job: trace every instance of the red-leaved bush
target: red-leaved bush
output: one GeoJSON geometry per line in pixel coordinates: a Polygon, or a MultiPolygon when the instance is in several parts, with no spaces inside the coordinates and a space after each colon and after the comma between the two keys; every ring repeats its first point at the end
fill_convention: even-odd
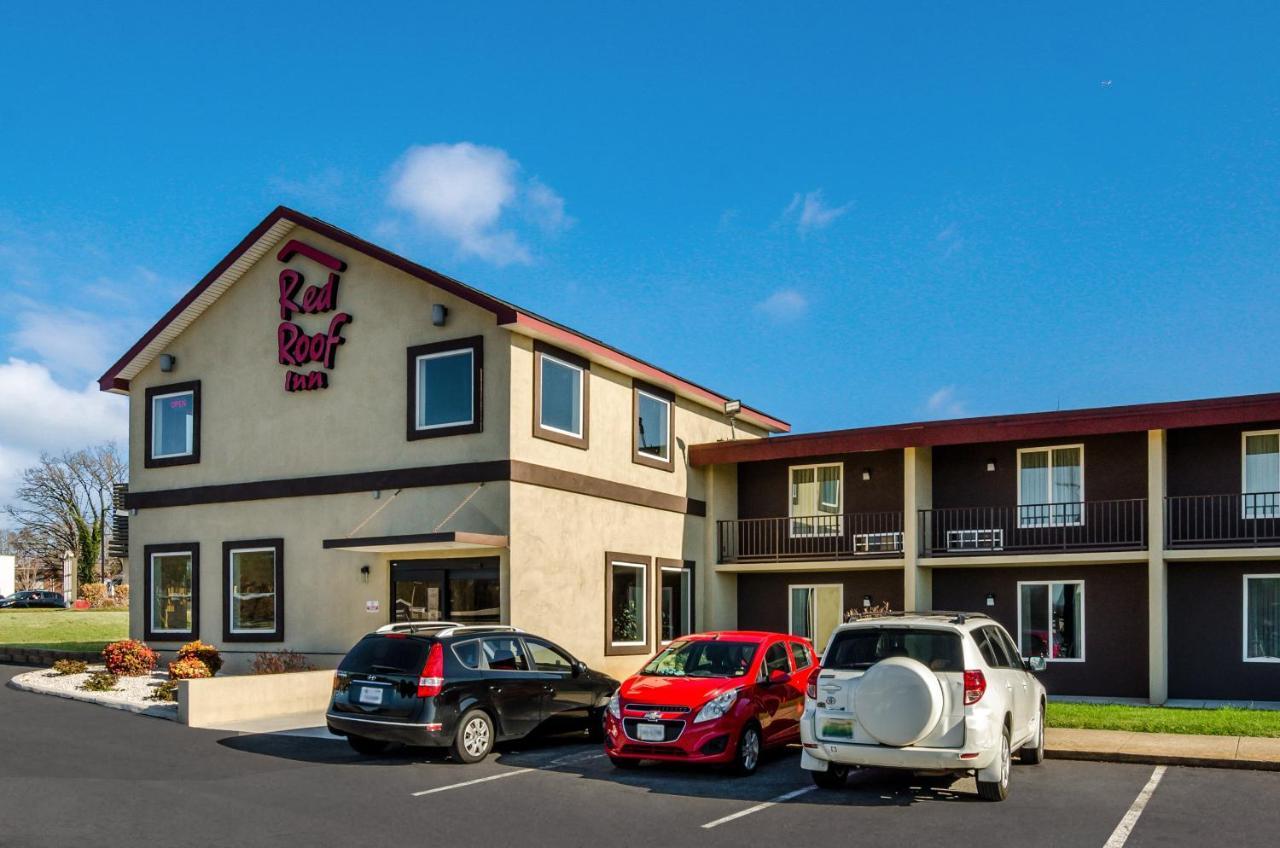
{"type": "Polygon", "coordinates": [[[168,665],[169,678],[173,680],[210,678],[212,674],[205,663],[194,657],[189,657],[176,660],[168,665]]]}
{"type": "Polygon", "coordinates": [[[143,643],[133,640],[123,640],[108,644],[101,653],[108,671],[119,676],[140,676],[148,674],[156,667],[158,660],[157,654],[143,643]]]}
{"type": "Polygon", "coordinates": [[[179,650],[176,657],[180,660],[194,659],[203,663],[207,668],[210,676],[216,675],[223,665],[223,660],[218,649],[213,645],[197,640],[184,644],[179,650]]]}

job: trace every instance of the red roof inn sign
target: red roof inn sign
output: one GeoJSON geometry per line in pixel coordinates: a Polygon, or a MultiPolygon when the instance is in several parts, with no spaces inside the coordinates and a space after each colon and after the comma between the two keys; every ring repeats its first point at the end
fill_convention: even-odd
{"type": "Polygon", "coordinates": [[[329,269],[328,281],[323,285],[304,286],[305,281],[302,273],[294,268],[285,268],[279,275],[279,303],[281,322],[277,329],[278,362],[297,369],[316,364],[325,370],[313,369],[305,373],[289,370],[285,372],[284,389],[290,392],[328,388],[328,372],[334,368],[337,350],[345,341],[341,334],[344,327],[354,320],[347,312],[338,312],[330,319],[327,331],[310,334],[292,320],[295,314],[312,315],[333,312],[337,306],[340,273],[346,269],[346,263],[299,240],[290,240],[277,255],[279,262],[288,263],[296,256],[305,257],[329,269]]]}

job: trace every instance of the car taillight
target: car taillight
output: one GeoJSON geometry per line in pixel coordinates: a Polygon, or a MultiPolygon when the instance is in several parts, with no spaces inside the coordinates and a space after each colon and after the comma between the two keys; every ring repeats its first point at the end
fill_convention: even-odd
{"type": "Polygon", "coordinates": [[[817,691],[818,673],[819,669],[814,669],[807,682],[805,693],[807,698],[817,701],[817,691]]]}
{"type": "Polygon", "coordinates": [[[987,686],[984,674],[981,670],[965,670],[964,675],[964,702],[965,706],[975,704],[980,701],[985,693],[987,686]]]}
{"type": "Polygon", "coordinates": [[[432,646],[418,682],[418,698],[434,697],[440,693],[444,684],[444,664],[443,645],[438,642],[432,646]]]}

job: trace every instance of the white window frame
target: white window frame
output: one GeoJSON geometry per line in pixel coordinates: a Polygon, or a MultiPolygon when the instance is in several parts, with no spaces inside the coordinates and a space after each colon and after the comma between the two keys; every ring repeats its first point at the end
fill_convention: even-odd
{"type": "Polygon", "coordinates": [[[541,429],[578,439],[583,439],[586,417],[586,410],[582,407],[585,395],[585,387],[584,383],[586,372],[584,368],[566,361],[546,352],[540,352],[538,356],[539,380],[539,390],[542,395],[539,399],[539,418],[538,425],[541,429]],[[578,432],[562,429],[545,423],[545,414],[547,407],[545,393],[547,383],[545,373],[545,365],[548,360],[576,372],[578,376],[579,388],[578,396],[579,428],[578,432]]]}
{"type": "MultiPolygon", "coordinates": [[[[614,569],[620,566],[634,569],[639,572],[639,578],[636,584],[643,594],[641,598],[642,608],[637,610],[637,620],[640,626],[640,640],[616,642],[613,638],[613,622],[616,612],[612,605],[613,601],[612,592],[609,601],[609,647],[617,648],[647,647],[649,643],[647,630],[651,613],[650,608],[649,594],[650,590],[647,584],[649,565],[644,563],[632,562],[621,560],[610,560],[610,568],[614,569]]],[[[613,579],[611,574],[611,584],[613,579]]]]}
{"type": "Polygon", "coordinates": [[[1063,527],[1083,526],[1085,522],[1085,511],[1084,506],[1086,489],[1085,448],[1084,443],[1075,443],[1023,448],[1018,449],[1016,453],[1017,472],[1016,476],[1018,521],[1019,528],[1063,527]],[[1080,500],[1062,503],[1080,503],[1080,519],[1075,521],[1054,520],[1052,508],[1047,523],[1039,523],[1025,519],[1021,509],[1025,506],[1052,506],[1056,503],[1051,500],[1053,488],[1053,451],[1067,449],[1078,449],[1080,453],[1080,500]],[[1024,504],[1022,484],[1022,458],[1025,453],[1038,453],[1043,452],[1048,453],[1048,489],[1044,494],[1046,500],[1024,504]]]}
{"type": "Polygon", "coordinates": [[[663,639],[663,635],[661,631],[661,618],[663,606],[663,597],[662,573],[667,572],[681,574],[682,607],[681,612],[684,619],[692,629],[693,622],[692,608],[693,570],[685,566],[661,566],[658,570],[658,586],[656,611],[658,620],[658,631],[657,636],[659,645],[664,646],[669,645],[690,633],[683,633],[670,640],[663,639]]]}
{"type": "Polygon", "coordinates": [[[1249,580],[1254,579],[1273,579],[1280,580],[1280,573],[1272,573],[1268,574],[1243,574],[1242,589],[1242,661],[1249,663],[1268,663],[1275,664],[1280,663],[1280,658],[1268,657],[1248,657],[1248,641],[1249,637],[1248,626],[1248,598],[1249,580]]]}
{"type": "Polygon", "coordinates": [[[471,425],[475,423],[476,418],[475,401],[475,382],[476,378],[475,357],[475,348],[468,346],[419,355],[415,359],[414,384],[414,408],[415,430],[422,431],[471,425]],[[470,363],[470,378],[468,400],[470,413],[467,419],[428,425],[422,423],[423,408],[421,395],[422,381],[422,364],[425,360],[446,358],[454,356],[468,356],[470,363]]]}
{"type": "MultiPolygon", "coordinates": [[[[1255,506],[1253,515],[1249,515],[1248,500],[1250,494],[1247,490],[1247,441],[1250,436],[1267,436],[1271,435],[1280,436],[1280,430],[1271,429],[1269,430],[1243,431],[1241,435],[1241,518],[1248,520],[1271,518],[1280,518],[1280,503],[1265,507],[1255,506]]],[[[1271,492],[1280,492],[1280,479],[1277,479],[1271,492]]]]}
{"type": "Polygon", "coordinates": [[[843,508],[845,470],[843,461],[829,463],[803,464],[788,466],[787,474],[788,538],[823,538],[843,535],[843,508]],[[835,513],[831,515],[834,521],[828,523],[832,526],[820,529],[816,526],[810,531],[798,531],[797,518],[817,518],[821,515],[796,515],[794,511],[795,507],[794,486],[794,471],[801,469],[814,469],[814,485],[818,487],[818,498],[822,497],[818,479],[818,469],[831,467],[839,468],[838,493],[838,500],[835,513]]]}
{"type": "Polygon", "coordinates": [[[153,395],[151,399],[152,406],[150,411],[152,422],[151,431],[150,459],[157,460],[194,456],[194,414],[195,392],[191,388],[174,392],[153,395]],[[193,409],[192,431],[188,434],[189,438],[186,450],[175,453],[158,453],[156,449],[163,432],[162,417],[158,413],[157,407],[160,401],[181,396],[189,396],[193,409]]]}
{"type": "Polygon", "coordinates": [[[273,596],[273,615],[271,628],[237,628],[232,625],[235,619],[236,554],[268,552],[273,554],[272,569],[273,581],[277,581],[280,565],[277,559],[279,552],[275,546],[261,547],[231,548],[228,552],[228,611],[227,632],[234,635],[275,634],[281,633],[279,619],[279,585],[274,586],[273,596]]]}
{"type": "MultiPolygon", "coordinates": [[[[665,450],[663,454],[659,456],[642,452],[640,447],[638,438],[634,447],[635,456],[663,462],[671,462],[671,446],[672,436],[671,432],[672,412],[672,402],[665,398],[656,395],[637,387],[637,397],[642,396],[662,404],[665,408],[665,425],[668,431],[664,446],[665,450]]],[[[636,411],[637,420],[639,420],[639,404],[637,400],[636,411]]]]}
{"type": "MultiPolygon", "coordinates": [[[[808,589],[815,590],[826,588],[836,588],[840,594],[839,614],[836,628],[843,624],[845,619],[844,584],[817,584],[808,583],[804,584],[787,584],[787,631],[788,635],[809,639],[814,646],[815,655],[820,656],[825,653],[825,645],[819,645],[816,640],[816,634],[798,634],[793,631],[792,626],[794,619],[793,591],[797,589],[808,589]]],[[[812,616],[816,626],[816,608],[812,616]]],[[[816,603],[816,590],[813,596],[816,603]]],[[[818,664],[815,657],[814,665],[818,664]]]]}
{"type": "MultiPolygon", "coordinates": [[[[191,584],[191,598],[196,595],[194,557],[191,550],[183,551],[152,552],[149,561],[151,585],[149,589],[151,608],[147,610],[148,622],[148,628],[152,634],[189,634],[194,632],[194,627],[180,628],[156,628],[154,624],[156,620],[154,613],[154,608],[159,599],[156,583],[159,573],[156,562],[157,558],[166,557],[185,556],[191,584]]],[[[194,607],[191,611],[194,626],[195,612],[194,607]]]]}
{"type": "Polygon", "coordinates": [[[1082,663],[1086,661],[1086,618],[1085,579],[1073,579],[1071,580],[1046,580],[1018,581],[1016,590],[1017,596],[1017,646],[1021,656],[1026,657],[1032,656],[1022,645],[1023,624],[1022,615],[1022,586],[1048,586],[1049,640],[1049,655],[1044,658],[1048,662],[1071,663],[1082,663]],[[1053,657],[1052,602],[1053,595],[1052,588],[1056,585],[1074,585],[1079,586],[1080,606],[1080,654],[1079,658],[1053,657]]]}

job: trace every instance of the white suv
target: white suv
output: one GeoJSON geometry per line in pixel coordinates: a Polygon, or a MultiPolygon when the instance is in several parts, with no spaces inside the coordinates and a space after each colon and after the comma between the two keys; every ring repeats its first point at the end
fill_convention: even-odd
{"type": "Polygon", "coordinates": [[[866,618],[840,626],[833,632],[818,673],[810,677],[801,725],[802,763],[819,786],[831,788],[843,785],[851,766],[975,773],[979,795],[989,801],[1007,798],[1012,753],[1018,750],[1021,762],[1036,764],[1043,759],[1046,691],[1031,672],[1044,669],[1044,658],[1023,660],[1006,630],[986,615],[963,613],[904,613],[866,618]]]}

